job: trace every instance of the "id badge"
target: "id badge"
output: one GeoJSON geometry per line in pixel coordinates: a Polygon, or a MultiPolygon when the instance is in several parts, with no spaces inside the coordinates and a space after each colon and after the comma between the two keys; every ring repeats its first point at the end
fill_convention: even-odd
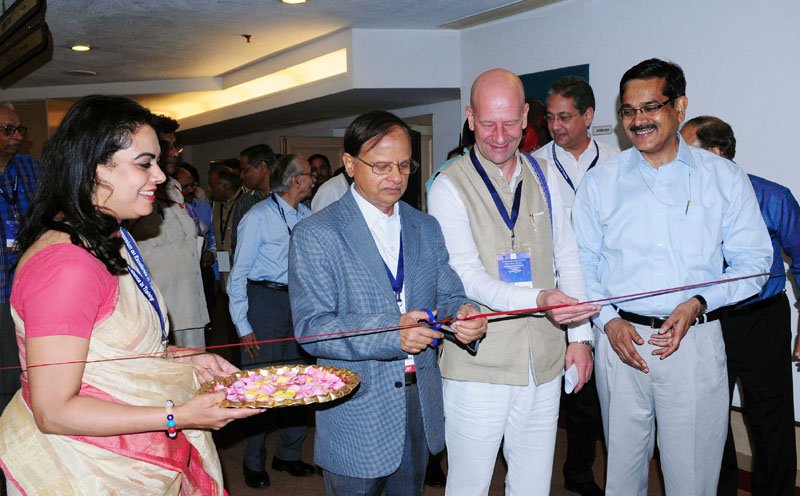
{"type": "Polygon", "coordinates": [[[497,255],[499,277],[501,281],[513,284],[520,287],[533,287],[533,280],[531,266],[531,257],[530,250],[518,251],[508,251],[497,255]]]}
{"type": "Polygon", "coordinates": [[[227,251],[218,251],[217,254],[218,268],[220,272],[231,272],[230,253],[227,251]]]}
{"type": "Polygon", "coordinates": [[[5,220],[4,223],[4,233],[6,240],[6,251],[14,251],[14,244],[18,235],[19,225],[18,221],[14,220],[5,220]]]}

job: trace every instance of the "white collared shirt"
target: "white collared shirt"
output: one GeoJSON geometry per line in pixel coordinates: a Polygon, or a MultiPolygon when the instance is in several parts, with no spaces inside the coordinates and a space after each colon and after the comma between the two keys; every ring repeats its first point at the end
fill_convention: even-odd
{"type": "MultiPolygon", "coordinates": [[[[400,211],[398,203],[394,203],[392,215],[386,215],[360,195],[353,184],[351,188],[355,201],[365,220],[383,261],[396,278],[400,252],[400,238],[401,234],[400,211]]],[[[401,301],[398,305],[401,313],[406,313],[405,298],[405,283],[401,293],[401,301]]]]}
{"type": "Polygon", "coordinates": [[[549,166],[556,170],[557,183],[559,187],[563,202],[568,213],[571,214],[571,207],[575,197],[575,192],[566,180],[558,170],[553,157],[553,151],[554,147],[559,162],[566,171],[576,190],[582,181],[584,176],[594,160],[597,158],[596,167],[621,152],[617,147],[590,139],[589,144],[576,161],[574,155],[553,142],[548,143],[535,151],[532,155],[535,159],[543,159],[547,161],[549,166]]]}

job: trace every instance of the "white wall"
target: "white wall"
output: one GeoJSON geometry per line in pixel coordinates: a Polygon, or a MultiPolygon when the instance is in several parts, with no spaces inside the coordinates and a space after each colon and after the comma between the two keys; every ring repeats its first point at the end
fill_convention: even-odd
{"type": "Polygon", "coordinates": [[[793,0],[771,0],[765,3],[746,0],[675,0],[655,3],[638,0],[567,0],[557,4],[464,31],[461,36],[462,102],[466,106],[471,81],[481,72],[492,67],[504,67],[521,74],[573,65],[589,63],[591,83],[598,103],[595,124],[618,124],[614,111],[617,105],[619,79],[626,69],[647,58],[656,57],[669,59],[683,66],[687,78],[688,118],[703,114],[717,115],[732,124],[738,140],[737,161],[748,170],[790,187],[800,197],[800,175],[794,173],[794,161],[785,159],[796,149],[792,134],[800,104],[800,94],[792,89],[800,77],[800,2],[793,0]]]}
{"type": "MultiPolygon", "coordinates": [[[[503,67],[521,74],[586,63],[590,63],[590,79],[598,104],[594,124],[619,124],[614,112],[618,104],[618,81],[626,70],[642,60],[653,57],[668,59],[681,65],[687,77],[688,119],[703,114],[718,116],[731,124],[737,137],[736,161],[746,170],[789,187],[796,198],[800,198],[800,176],[797,172],[795,119],[800,113],[800,94],[794,90],[800,78],[800,31],[796,26],[800,16],[800,3],[795,0],[771,0],[765,3],[746,0],[674,0],[667,2],[647,2],[639,0],[567,0],[557,4],[463,31],[461,38],[462,103],[467,104],[470,84],[476,75],[491,67],[503,67]]],[[[800,413],[800,376],[795,369],[795,416],[800,413]]],[[[616,135],[597,137],[613,144],[616,135]]],[[[797,331],[797,312],[793,310],[793,330],[797,331]]],[[[793,306],[795,302],[793,290],[787,285],[793,306]]]]}
{"type": "MultiPolygon", "coordinates": [[[[276,152],[280,151],[280,136],[303,136],[326,137],[332,136],[335,129],[345,129],[356,116],[348,117],[270,131],[260,132],[212,142],[187,146],[184,152],[183,158],[197,167],[205,184],[209,160],[238,157],[240,151],[249,146],[260,143],[265,143],[272,147],[276,152]]],[[[433,155],[434,163],[440,163],[445,160],[447,152],[458,144],[459,135],[463,121],[463,111],[458,100],[434,104],[396,109],[385,109],[393,112],[401,118],[407,118],[420,115],[433,114],[433,155]]],[[[338,163],[341,158],[329,157],[330,161],[338,163]]]]}

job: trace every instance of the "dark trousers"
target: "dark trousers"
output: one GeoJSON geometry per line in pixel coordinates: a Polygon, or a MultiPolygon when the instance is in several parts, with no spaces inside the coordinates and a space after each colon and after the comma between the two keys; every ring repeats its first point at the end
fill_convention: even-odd
{"type": "MultiPolygon", "coordinates": [[[[720,319],[726,348],[729,383],[731,394],[736,380],[740,379],[743,411],[748,420],[753,448],[753,458],[752,495],[757,496],[789,496],[794,494],[796,463],[791,352],[790,307],[787,296],[783,294],[771,304],[751,312],[733,311],[720,319]]],[[[724,496],[737,495],[738,469],[732,432],[729,428],[722,464],[717,495],[724,496]]]]}
{"type": "Polygon", "coordinates": [[[405,441],[400,466],[396,471],[388,476],[370,479],[343,476],[326,470],[323,473],[326,496],[422,496],[424,491],[424,479],[429,451],[425,435],[417,385],[408,385],[406,389],[407,420],[405,441]]]}
{"type": "MultiPolygon", "coordinates": [[[[244,450],[244,462],[250,470],[258,471],[263,470],[267,455],[264,444],[268,428],[272,427],[277,429],[278,435],[274,456],[287,461],[299,460],[302,446],[307,434],[308,418],[306,407],[275,408],[261,415],[249,418],[244,425],[246,434],[244,450]]],[[[290,310],[288,292],[248,284],[248,319],[259,341],[294,336],[290,310]]],[[[254,361],[242,350],[242,369],[249,369],[265,366],[308,362],[308,357],[294,340],[275,343],[260,343],[259,358],[254,361]]]]}
{"type": "Polygon", "coordinates": [[[5,367],[17,367],[10,369],[5,369],[0,372],[0,414],[3,411],[14,395],[21,388],[20,376],[18,346],[17,347],[15,328],[11,315],[9,303],[4,303],[0,305],[0,366],[5,367]]]}
{"type": "Polygon", "coordinates": [[[567,454],[565,463],[563,467],[564,480],[574,484],[580,484],[595,480],[592,469],[595,458],[597,440],[601,438],[603,428],[598,396],[596,388],[594,374],[592,374],[591,378],[578,393],[565,394],[562,388],[560,416],[564,419],[567,436],[567,454]]]}

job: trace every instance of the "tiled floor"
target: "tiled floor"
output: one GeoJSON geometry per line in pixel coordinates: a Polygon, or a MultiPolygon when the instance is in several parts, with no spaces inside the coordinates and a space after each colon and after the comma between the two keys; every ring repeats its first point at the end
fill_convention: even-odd
{"type": "MultiPolygon", "coordinates": [[[[243,437],[241,426],[235,422],[214,435],[220,455],[227,489],[231,496],[257,496],[261,495],[292,496],[323,496],[322,479],[320,475],[303,478],[294,478],[283,472],[274,472],[269,466],[276,435],[269,435],[266,444],[269,456],[267,468],[271,481],[271,486],[264,490],[254,490],[244,484],[242,472],[242,447],[243,437]]],[[[237,339],[230,323],[226,322],[222,297],[218,292],[218,301],[212,311],[212,321],[216,330],[207,336],[208,345],[218,345],[236,342],[237,339]]],[[[564,490],[561,470],[565,457],[565,432],[560,428],[557,437],[553,475],[551,483],[551,496],[574,495],[575,493],[564,490]]],[[[495,467],[494,475],[488,496],[502,496],[504,488],[505,466],[499,457],[495,467]]],[[[652,462],[648,496],[660,496],[664,494],[656,463],[652,462]]],[[[598,445],[598,457],[594,467],[596,480],[602,487],[604,480],[605,458],[602,450],[598,445]]],[[[313,464],[313,428],[304,445],[303,460],[313,464]]],[[[237,348],[218,348],[213,350],[228,359],[237,362],[237,348]]],[[[444,496],[444,489],[426,487],[425,496],[444,496]]],[[[750,493],[740,491],[739,495],[746,495],[750,493]]]]}
{"type": "MultiPolygon", "coordinates": [[[[242,433],[235,423],[216,434],[215,437],[222,462],[227,488],[231,496],[257,496],[261,495],[292,496],[323,496],[322,479],[320,475],[303,478],[294,478],[283,472],[276,472],[270,469],[268,459],[267,468],[271,481],[271,486],[264,490],[254,490],[244,485],[242,473],[242,433]]],[[[576,495],[564,489],[561,469],[565,456],[565,434],[562,428],[558,432],[551,492],[551,496],[576,495]]],[[[502,496],[505,468],[499,457],[488,496],[502,496]]],[[[651,466],[650,487],[647,495],[659,496],[664,494],[656,465],[655,461],[651,466]]],[[[594,467],[597,482],[602,486],[604,479],[603,473],[605,460],[602,450],[598,449],[598,458],[594,467]]],[[[313,463],[313,429],[304,445],[303,460],[313,463]]],[[[425,496],[444,496],[444,489],[426,487],[425,496]]],[[[270,453],[276,437],[272,433],[267,440],[267,448],[270,453]]],[[[744,496],[750,494],[740,490],[739,495],[744,496]]]]}

